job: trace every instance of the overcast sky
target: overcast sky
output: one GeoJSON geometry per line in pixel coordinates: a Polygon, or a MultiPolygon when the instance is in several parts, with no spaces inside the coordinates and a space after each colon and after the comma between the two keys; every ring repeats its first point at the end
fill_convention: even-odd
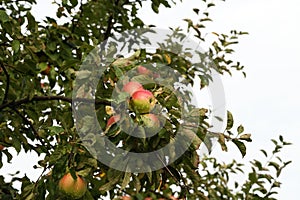
{"type": "MultiPolygon", "coordinates": [[[[227,107],[234,115],[237,125],[243,124],[247,132],[251,132],[254,141],[248,145],[248,154],[243,160],[234,147],[229,148],[230,153],[221,153],[219,148],[215,148],[214,155],[225,160],[238,159],[246,164],[248,160],[259,157],[259,149],[263,148],[272,149],[270,138],[278,138],[279,133],[283,135],[286,140],[293,142],[293,146],[287,147],[283,152],[283,160],[293,160],[292,164],[284,171],[280,179],[283,183],[279,192],[279,199],[298,200],[300,173],[300,161],[299,157],[300,151],[299,129],[300,97],[300,80],[299,76],[300,68],[299,60],[300,56],[300,29],[299,25],[300,13],[300,0],[228,0],[224,2],[218,2],[216,7],[210,10],[210,14],[214,22],[208,24],[208,31],[228,33],[232,29],[247,31],[250,35],[242,37],[236,48],[236,52],[234,58],[246,66],[247,79],[243,78],[242,73],[236,72],[232,77],[226,76],[222,78],[225,89],[227,107]]],[[[161,8],[159,16],[147,11],[150,7],[144,7],[141,17],[146,23],[158,25],[160,27],[176,27],[180,25],[184,25],[183,18],[191,18],[195,15],[188,16],[192,8],[197,7],[199,0],[180,2],[175,8],[169,9],[161,8]]],[[[34,10],[35,14],[39,16],[49,15],[54,16],[53,11],[45,1],[38,0],[39,5],[34,10]]],[[[27,156],[21,155],[23,159],[14,159],[14,169],[26,169],[28,174],[33,173],[31,162],[25,162],[27,156]]],[[[4,174],[10,166],[6,166],[0,173],[4,174]]]]}

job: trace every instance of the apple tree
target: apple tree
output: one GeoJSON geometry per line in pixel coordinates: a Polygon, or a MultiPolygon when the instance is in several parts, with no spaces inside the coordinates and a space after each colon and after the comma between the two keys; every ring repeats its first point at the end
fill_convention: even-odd
{"type": "MultiPolygon", "coordinates": [[[[230,54],[234,53],[233,46],[238,43],[239,37],[248,33],[234,30],[228,33],[209,33],[215,37],[207,51],[186,48],[183,44],[188,33],[193,35],[193,41],[197,44],[206,41],[206,23],[211,21],[209,14],[211,8],[215,6],[215,1],[199,0],[199,7],[191,10],[196,19],[184,19],[187,28],[166,28],[164,38],[153,24],[145,24],[138,14],[145,3],[141,0],[89,0],[85,1],[71,0],[53,1],[57,9],[55,18],[48,16],[42,21],[37,21],[31,10],[36,0],[0,0],[0,167],[11,161],[13,152],[36,152],[40,157],[34,167],[42,172],[37,180],[33,180],[26,176],[21,177],[15,174],[11,181],[7,181],[5,175],[0,175],[0,199],[7,199],[121,199],[276,199],[277,190],[280,186],[279,177],[282,170],[291,162],[282,160],[278,155],[283,147],[290,144],[281,136],[276,140],[272,140],[275,149],[270,152],[261,149],[262,154],[266,157],[266,161],[253,160],[250,164],[251,169],[248,173],[243,165],[235,161],[224,163],[206,154],[200,154],[199,150],[205,148],[209,154],[215,142],[226,152],[228,143],[234,144],[242,156],[246,156],[246,143],[251,141],[251,134],[245,133],[242,125],[235,127],[232,113],[227,111],[225,116],[214,116],[218,121],[227,124],[223,130],[213,131],[210,108],[202,108],[195,105],[192,87],[199,83],[199,90],[210,87],[214,80],[213,72],[220,75],[237,71],[246,76],[243,65],[230,59],[230,54]],[[233,173],[247,178],[244,182],[232,179],[233,173]],[[199,56],[197,61],[192,59],[194,55],[199,56]],[[150,45],[150,50],[142,45],[150,45]],[[157,34],[154,39],[148,36],[157,34]],[[16,183],[20,183],[21,187],[16,187],[16,183]],[[121,53],[125,48],[127,53],[121,53]]],[[[172,9],[177,1],[165,0],[151,0],[151,12],[158,14],[162,6],[172,9]]]]}

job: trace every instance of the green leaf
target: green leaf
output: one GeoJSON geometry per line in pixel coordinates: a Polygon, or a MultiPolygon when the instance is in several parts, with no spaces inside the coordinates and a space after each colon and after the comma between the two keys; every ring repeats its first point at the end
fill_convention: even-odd
{"type": "Polygon", "coordinates": [[[236,139],[233,139],[232,142],[237,146],[240,151],[240,152],[244,158],[245,154],[246,156],[246,147],[244,143],[236,139]]]}
{"type": "Polygon", "coordinates": [[[5,11],[4,10],[0,10],[0,21],[4,23],[8,21],[9,21],[9,17],[5,11]]]}
{"type": "Polygon", "coordinates": [[[114,67],[115,73],[115,75],[119,78],[121,78],[123,75],[123,73],[121,69],[115,65],[114,67]]]}
{"type": "Polygon", "coordinates": [[[37,29],[37,24],[33,15],[29,12],[27,12],[26,17],[27,15],[28,24],[27,26],[28,30],[33,31],[35,32],[37,29]]]}
{"type": "Polygon", "coordinates": [[[279,137],[280,142],[282,142],[283,144],[284,140],[282,135],[281,134],[279,137]]]}
{"type": "Polygon", "coordinates": [[[19,40],[14,40],[12,43],[12,48],[14,52],[14,53],[18,53],[20,49],[20,44],[19,40]]]}
{"type": "Polygon", "coordinates": [[[53,126],[48,128],[50,130],[50,134],[48,134],[52,136],[57,135],[64,131],[65,130],[61,127],[56,126],[53,126]]]}
{"type": "Polygon", "coordinates": [[[197,8],[193,8],[193,10],[196,14],[200,14],[199,13],[200,10],[197,8]]]}
{"type": "Polygon", "coordinates": [[[70,4],[71,3],[73,7],[77,6],[78,2],[78,0],[70,0],[70,4]]]}
{"type": "Polygon", "coordinates": [[[141,188],[141,184],[140,180],[137,176],[133,176],[133,182],[134,186],[137,191],[138,192],[139,192],[141,188]]]}
{"type": "Polygon", "coordinates": [[[272,166],[278,171],[280,167],[278,163],[272,161],[270,162],[269,162],[268,166],[272,166]]]}
{"type": "Polygon", "coordinates": [[[91,171],[91,168],[85,168],[85,169],[78,171],[78,175],[83,176],[81,177],[85,177],[89,175],[91,171]]]}
{"type": "Polygon", "coordinates": [[[152,3],[151,7],[152,9],[155,13],[159,13],[158,5],[157,5],[153,3],[152,3]]]}
{"type": "Polygon", "coordinates": [[[152,172],[150,171],[146,173],[147,176],[150,183],[152,183],[152,172]]]}
{"type": "Polygon", "coordinates": [[[262,149],[260,151],[266,156],[264,157],[268,157],[268,155],[266,151],[262,149]]]}
{"type": "Polygon", "coordinates": [[[19,140],[20,139],[14,138],[14,141],[13,146],[18,153],[20,153],[21,149],[21,144],[19,140]]]}
{"type": "Polygon", "coordinates": [[[121,186],[121,190],[125,189],[125,187],[129,184],[131,176],[131,172],[125,172],[124,178],[121,186]]]}
{"type": "Polygon", "coordinates": [[[257,182],[257,180],[258,178],[256,173],[254,172],[250,173],[249,174],[249,180],[253,183],[257,182]]]}
{"type": "Polygon", "coordinates": [[[238,134],[241,134],[244,130],[244,128],[241,124],[237,129],[238,134]]]}
{"type": "Polygon", "coordinates": [[[248,142],[251,142],[252,141],[251,136],[251,134],[242,134],[239,138],[240,140],[244,140],[248,142]]]}
{"type": "Polygon", "coordinates": [[[213,3],[210,3],[206,6],[209,7],[207,8],[212,7],[216,5],[213,3]]]}
{"type": "Polygon", "coordinates": [[[225,138],[224,134],[219,134],[219,138],[218,141],[220,144],[223,151],[227,151],[227,149],[228,151],[227,146],[225,142],[225,138]]]}
{"type": "Polygon", "coordinates": [[[121,178],[123,174],[124,173],[118,173],[110,179],[109,182],[103,185],[98,189],[101,191],[107,191],[113,188],[115,184],[117,184],[121,178]]]}
{"type": "Polygon", "coordinates": [[[229,111],[227,111],[227,123],[226,130],[230,130],[233,126],[234,122],[232,113],[229,111]]]}

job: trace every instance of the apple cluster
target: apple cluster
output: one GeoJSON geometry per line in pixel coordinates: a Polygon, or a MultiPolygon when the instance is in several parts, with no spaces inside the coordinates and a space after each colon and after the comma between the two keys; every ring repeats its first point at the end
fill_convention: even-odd
{"type": "MultiPolygon", "coordinates": [[[[146,133],[155,133],[159,130],[160,124],[159,118],[156,114],[150,113],[154,108],[156,103],[156,99],[151,91],[147,90],[143,87],[143,85],[138,82],[134,81],[130,81],[125,84],[124,85],[122,91],[128,93],[129,95],[128,104],[128,108],[135,113],[139,120],[140,124],[142,124],[144,128],[146,133]]],[[[120,115],[118,114],[109,118],[107,122],[106,128],[108,128],[120,120],[120,115]]],[[[150,70],[143,66],[138,66],[137,68],[137,72],[142,75],[152,75],[152,72],[150,70]]]]}

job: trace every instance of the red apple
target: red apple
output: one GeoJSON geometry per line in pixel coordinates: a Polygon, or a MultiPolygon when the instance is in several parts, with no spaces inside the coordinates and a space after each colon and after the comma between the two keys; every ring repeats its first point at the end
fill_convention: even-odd
{"type": "Polygon", "coordinates": [[[151,75],[152,73],[150,70],[145,67],[140,65],[140,66],[137,67],[137,72],[142,75],[151,75]]]}
{"type": "Polygon", "coordinates": [[[72,177],[71,173],[67,173],[61,178],[58,185],[59,185],[59,189],[65,193],[67,195],[75,199],[78,199],[82,197],[86,193],[87,189],[87,184],[85,180],[78,175],[76,174],[77,179],[76,180],[72,177]]]}
{"type": "Polygon", "coordinates": [[[117,115],[111,116],[108,120],[106,125],[106,129],[107,128],[111,126],[120,120],[120,115],[119,114],[117,115]]]}
{"type": "Polygon", "coordinates": [[[131,81],[124,85],[123,90],[125,92],[129,93],[131,95],[135,92],[139,90],[143,90],[143,86],[139,83],[134,81],[131,81]]]}
{"type": "Polygon", "coordinates": [[[145,129],[146,135],[147,133],[149,134],[153,134],[157,133],[160,129],[160,122],[158,118],[155,114],[151,114],[152,113],[148,114],[145,114],[140,116],[143,123],[143,125],[145,129]]]}
{"type": "Polygon", "coordinates": [[[155,98],[151,92],[147,90],[138,90],[132,94],[130,101],[130,105],[133,110],[136,111],[141,114],[148,113],[154,108],[155,104],[155,98]]]}

